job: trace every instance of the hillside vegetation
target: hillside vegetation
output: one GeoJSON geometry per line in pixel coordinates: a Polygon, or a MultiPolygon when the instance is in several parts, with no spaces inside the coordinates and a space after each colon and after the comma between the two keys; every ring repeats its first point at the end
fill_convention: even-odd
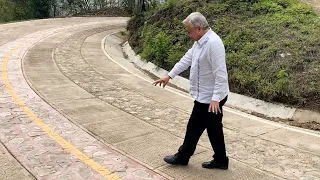
{"type": "Polygon", "coordinates": [[[0,23],[6,22],[17,21],[25,20],[30,19],[36,19],[47,18],[49,17],[50,9],[50,1],[46,0],[0,0],[0,23]]]}
{"type": "MultiPolygon", "coordinates": [[[[138,13],[143,10],[148,10],[155,3],[146,3],[148,1],[143,1],[145,4],[136,4],[131,0],[0,0],[0,23],[4,23],[27,20],[34,19],[39,19],[57,17],[82,16],[128,16],[134,13],[138,13]]],[[[153,2],[154,0],[150,1],[153,2]]]]}
{"type": "MultiPolygon", "coordinates": [[[[272,102],[279,102],[291,105],[320,111],[320,16],[308,5],[296,0],[168,0],[166,4],[146,13],[135,16],[131,19],[127,27],[130,36],[129,43],[143,58],[164,68],[170,70],[191,46],[193,42],[189,38],[182,22],[191,12],[198,11],[206,16],[213,29],[222,39],[226,48],[230,88],[233,92],[272,102]]],[[[188,78],[188,72],[182,75],[188,78]]]]}

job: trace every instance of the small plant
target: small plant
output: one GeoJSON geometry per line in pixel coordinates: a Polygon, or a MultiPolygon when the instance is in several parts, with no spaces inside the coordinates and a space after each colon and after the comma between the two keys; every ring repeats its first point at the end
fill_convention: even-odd
{"type": "Polygon", "coordinates": [[[281,69],[283,70],[281,70],[279,71],[277,76],[278,78],[275,85],[277,90],[277,93],[280,95],[284,96],[288,96],[289,94],[289,88],[288,90],[289,84],[288,75],[286,71],[286,70],[281,69]]]}
{"type": "Polygon", "coordinates": [[[127,32],[125,31],[120,31],[120,34],[123,36],[127,35],[127,32]]]}

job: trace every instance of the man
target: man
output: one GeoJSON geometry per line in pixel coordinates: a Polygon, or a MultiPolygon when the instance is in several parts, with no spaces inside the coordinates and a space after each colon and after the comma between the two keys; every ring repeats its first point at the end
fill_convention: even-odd
{"type": "Polygon", "coordinates": [[[190,75],[190,91],[191,95],[195,100],[193,110],[188,123],[185,138],[183,143],[175,155],[167,156],[163,159],[166,162],[173,165],[187,165],[190,157],[194,154],[199,138],[206,128],[213,149],[214,151],[213,160],[202,164],[202,168],[209,168],[228,169],[229,160],[226,154],[224,139],[222,120],[223,115],[222,108],[226,101],[229,92],[228,79],[225,57],[225,49],[222,41],[218,35],[210,29],[206,19],[200,12],[193,12],[182,22],[185,24],[189,37],[195,41],[192,48],[186,53],[174,67],[167,76],[154,82],[155,87],[158,83],[161,86],[165,87],[169,80],[173,78],[191,66],[190,75]]]}

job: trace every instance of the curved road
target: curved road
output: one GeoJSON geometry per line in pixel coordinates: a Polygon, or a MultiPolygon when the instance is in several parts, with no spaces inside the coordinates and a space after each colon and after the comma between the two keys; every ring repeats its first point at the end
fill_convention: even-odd
{"type": "Polygon", "coordinates": [[[231,162],[229,171],[207,170],[201,168],[201,162],[210,160],[212,153],[206,133],[200,140],[198,148],[188,167],[177,167],[166,165],[162,159],[165,155],[174,153],[182,142],[193,101],[183,93],[168,87],[167,91],[151,85],[147,76],[135,69],[130,63],[125,61],[120,47],[121,39],[112,34],[125,28],[127,18],[64,18],[32,21],[1,25],[0,48],[1,79],[0,84],[0,153],[0,179],[126,179],[130,180],[145,179],[229,179],[320,179],[320,133],[291,127],[248,115],[230,108],[226,108],[224,121],[227,147],[231,162]]]}

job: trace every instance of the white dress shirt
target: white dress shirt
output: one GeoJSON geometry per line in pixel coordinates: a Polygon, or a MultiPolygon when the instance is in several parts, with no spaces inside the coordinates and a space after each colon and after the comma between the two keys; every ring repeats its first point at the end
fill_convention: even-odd
{"type": "Polygon", "coordinates": [[[212,100],[220,102],[222,100],[227,96],[229,92],[228,77],[226,65],[225,54],[225,49],[222,41],[218,35],[210,29],[204,36],[194,43],[192,47],[180,60],[169,73],[168,75],[172,78],[184,71],[191,65],[189,80],[190,80],[190,94],[197,102],[209,104],[212,100]]]}

